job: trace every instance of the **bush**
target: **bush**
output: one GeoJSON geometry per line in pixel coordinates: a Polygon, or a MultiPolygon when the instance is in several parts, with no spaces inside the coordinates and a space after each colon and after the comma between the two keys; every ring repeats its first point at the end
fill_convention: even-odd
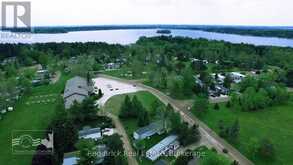
{"type": "Polygon", "coordinates": [[[226,104],[226,107],[229,108],[231,107],[231,102],[229,100],[226,104]]]}
{"type": "Polygon", "coordinates": [[[275,155],[275,151],[274,146],[269,139],[262,139],[260,142],[260,144],[258,150],[258,155],[263,158],[268,159],[273,159],[275,155]]]}
{"type": "Polygon", "coordinates": [[[217,102],[214,106],[215,111],[216,110],[219,110],[220,108],[218,103],[217,102]]]}
{"type": "Polygon", "coordinates": [[[212,146],[211,151],[212,151],[216,153],[217,153],[217,150],[213,147],[212,146]]]}
{"type": "Polygon", "coordinates": [[[228,152],[229,151],[225,148],[221,151],[223,151],[223,153],[227,154],[228,152]]]}

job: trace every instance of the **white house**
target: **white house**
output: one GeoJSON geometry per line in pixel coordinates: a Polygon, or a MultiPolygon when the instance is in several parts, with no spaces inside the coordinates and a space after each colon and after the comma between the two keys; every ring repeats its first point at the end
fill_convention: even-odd
{"type": "Polygon", "coordinates": [[[146,157],[152,161],[154,161],[160,157],[161,155],[172,152],[173,154],[180,146],[180,144],[178,140],[177,141],[178,137],[175,135],[170,135],[151,148],[146,152],[146,157]]]}
{"type": "Polygon", "coordinates": [[[229,74],[232,79],[234,82],[235,83],[240,83],[246,76],[238,72],[232,72],[229,74]]]}
{"type": "Polygon", "coordinates": [[[211,75],[216,81],[220,83],[224,83],[225,77],[224,75],[220,74],[212,73],[211,75]]]}
{"type": "MultiPolygon", "coordinates": [[[[99,145],[95,147],[96,149],[96,153],[92,153],[97,155],[97,161],[96,159],[95,165],[97,165],[103,163],[105,156],[107,156],[107,146],[105,145],[99,145]]],[[[77,165],[77,163],[79,159],[78,157],[74,156],[70,156],[68,157],[64,157],[63,161],[63,165],[77,165]]]]}
{"type": "Polygon", "coordinates": [[[156,134],[160,134],[159,135],[163,133],[164,131],[164,126],[162,121],[160,121],[152,123],[147,126],[141,128],[135,131],[133,134],[134,139],[139,140],[141,140],[147,138],[156,134]]]}
{"type": "Polygon", "coordinates": [[[122,66],[118,63],[108,63],[104,65],[104,68],[107,70],[113,70],[118,69],[122,66]]]}
{"type": "Polygon", "coordinates": [[[79,138],[80,139],[91,139],[98,140],[102,138],[102,133],[100,128],[86,128],[78,132],[79,138]]]}

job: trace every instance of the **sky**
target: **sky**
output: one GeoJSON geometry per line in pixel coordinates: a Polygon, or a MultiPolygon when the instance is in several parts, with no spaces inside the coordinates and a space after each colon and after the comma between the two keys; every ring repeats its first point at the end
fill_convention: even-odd
{"type": "Polygon", "coordinates": [[[183,24],[206,25],[242,25],[265,26],[293,26],[293,0],[31,0],[32,26],[51,26],[74,25],[115,25],[138,24],[183,24]]]}

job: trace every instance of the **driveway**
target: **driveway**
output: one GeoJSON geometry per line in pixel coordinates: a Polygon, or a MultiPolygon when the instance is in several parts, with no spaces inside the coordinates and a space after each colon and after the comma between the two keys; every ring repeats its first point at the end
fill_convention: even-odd
{"type": "Polygon", "coordinates": [[[110,113],[106,112],[105,111],[105,115],[111,118],[116,128],[118,134],[122,136],[122,140],[124,145],[123,147],[125,151],[127,157],[128,165],[138,165],[138,163],[135,156],[135,152],[133,148],[132,147],[131,143],[124,128],[122,123],[120,121],[118,117],[110,113]]]}
{"type": "Polygon", "coordinates": [[[143,89],[134,85],[105,78],[99,77],[94,79],[93,78],[95,92],[96,94],[98,93],[98,89],[101,89],[104,94],[97,102],[97,103],[102,109],[101,115],[103,115],[107,116],[111,118],[116,128],[117,133],[120,135],[123,142],[124,147],[127,158],[128,164],[131,165],[138,165],[138,163],[135,156],[134,155],[135,153],[128,136],[125,130],[123,125],[120,121],[118,117],[110,113],[103,110],[103,107],[107,101],[108,100],[113,96],[122,94],[131,93],[137,92],[143,90],[143,89]]]}
{"type": "Polygon", "coordinates": [[[132,93],[144,90],[143,88],[138,87],[131,84],[117,81],[114,80],[101,77],[100,77],[93,79],[95,91],[93,91],[97,94],[98,93],[98,89],[101,89],[104,94],[98,101],[97,104],[99,104],[99,106],[104,106],[104,105],[107,101],[109,99],[113,96],[122,94],[131,93],[132,93]]]}

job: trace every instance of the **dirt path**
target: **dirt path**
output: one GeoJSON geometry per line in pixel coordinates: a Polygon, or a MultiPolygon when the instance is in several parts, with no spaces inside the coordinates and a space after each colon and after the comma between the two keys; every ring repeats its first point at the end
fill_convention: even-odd
{"type": "Polygon", "coordinates": [[[122,136],[122,140],[124,145],[125,153],[126,151],[127,157],[128,165],[138,165],[138,163],[135,156],[132,154],[135,153],[133,148],[132,147],[131,143],[124,128],[122,123],[120,121],[118,117],[110,113],[106,112],[105,111],[105,115],[109,117],[113,120],[115,126],[118,133],[118,134],[122,136]]]}
{"type": "Polygon", "coordinates": [[[201,133],[203,140],[207,142],[209,145],[207,146],[213,146],[220,154],[224,148],[228,150],[228,152],[227,156],[232,160],[236,160],[238,161],[240,165],[252,165],[253,163],[248,159],[244,156],[236,149],[231,145],[221,138],[212,130],[204,123],[194,116],[191,112],[187,110],[185,106],[186,104],[181,104],[179,100],[175,100],[161,92],[160,91],[153,88],[140,83],[138,83],[106,75],[99,75],[100,77],[109,78],[109,79],[127,83],[138,86],[148,91],[153,94],[157,97],[165,104],[171,104],[173,107],[175,111],[179,112],[183,120],[191,125],[195,124],[199,124],[199,129],[201,133]]]}

